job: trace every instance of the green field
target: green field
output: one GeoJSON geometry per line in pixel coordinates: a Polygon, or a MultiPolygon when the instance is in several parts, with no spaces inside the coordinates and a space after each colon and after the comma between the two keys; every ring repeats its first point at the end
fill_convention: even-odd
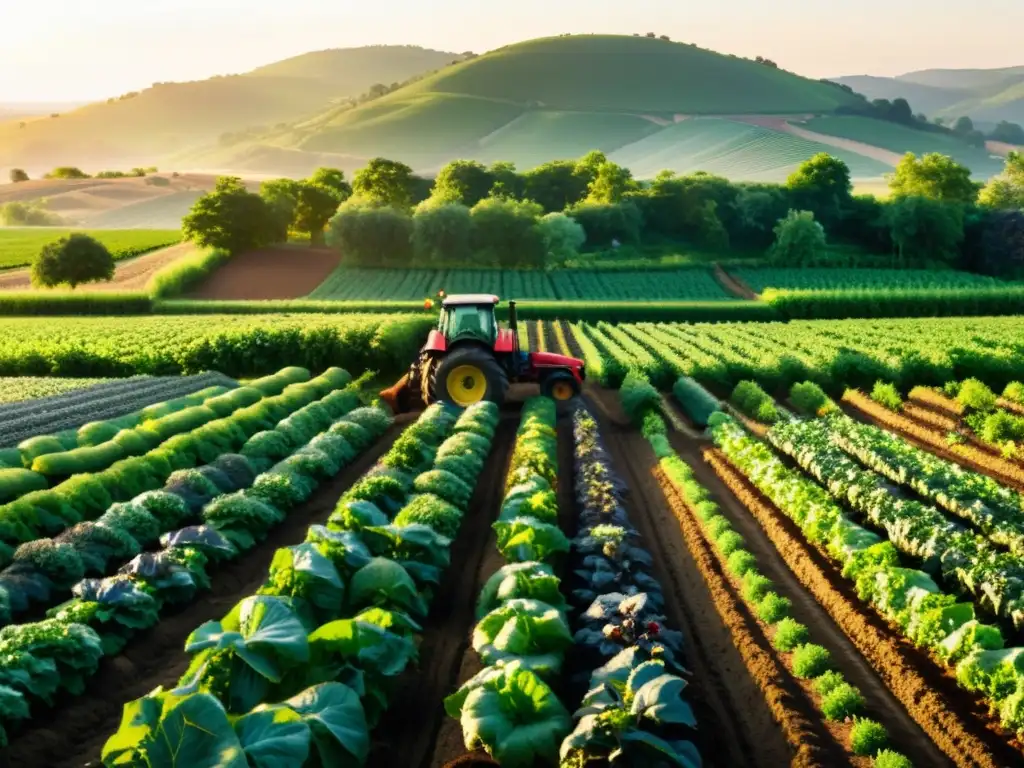
{"type": "Polygon", "coordinates": [[[1003,286],[1007,284],[995,278],[957,271],[821,268],[740,268],[729,268],[729,273],[745,282],[755,292],[760,293],[768,289],[829,291],[838,290],[888,289],[896,290],[1003,286]]]}
{"type": "Polygon", "coordinates": [[[139,202],[92,216],[88,220],[89,226],[116,229],[177,229],[196,201],[204,193],[200,191],[187,190],[139,202]]]}
{"type": "Polygon", "coordinates": [[[716,118],[698,118],[683,121],[662,129],[609,155],[610,159],[631,169],[637,178],[651,178],[664,168],[683,173],[701,170],[739,180],[782,181],[804,161],[821,152],[827,152],[846,161],[854,178],[872,178],[881,176],[891,170],[888,166],[866,157],[758,126],[716,118]]]}
{"type": "Polygon", "coordinates": [[[0,228],[0,268],[28,266],[37,253],[47,244],[73,233],[83,233],[95,238],[104,244],[111,252],[116,260],[125,259],[180,242],[182,233],[176,230],[81,230],[46,228],[0,228]]]}
{"type": "Polygon", "coordinates": [[[627,300],[648,301],[667,300],[708,301],[733,299],[714,278],[710,269],[692,268],[648,271],[560,270],[552,273],[487,270],[435,270],[425,269],[397,270],[339,267],[308,298],[326,300],[416,300],[434,296],[443,289],[447,294],[464,293],[492,293],[508,299],[573,300],[627,300]]]}
{"type": "Polygon", "coordinates": [[[17,402],[47,397],[90,387],[108,381],[104,379],[39,377],[0,377],[0,404],[17,402]]]}
{"type": "Polygon", "coordinates": [[[866,143],[900,154],[910,152],[919,155],[936,152],[948,155],[971,169],[975,176],[987,177],[1000,173],[1004,164],[1002,158],[994,158],[984,149],[972,147],[954,136],[917,130],[889,122],[862,117],[844,116],[827,116],[814,118],[804,123],[794,123],[816,132],[866,143]]]}

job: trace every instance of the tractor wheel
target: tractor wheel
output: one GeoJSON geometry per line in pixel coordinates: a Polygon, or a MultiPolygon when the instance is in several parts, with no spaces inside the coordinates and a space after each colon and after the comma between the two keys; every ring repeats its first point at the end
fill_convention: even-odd
{"type": "Polygon", "coordinates": [[[438,360],[435,356],[429,355],[424,355],[421,359],[418,368],[417,387],[419,396],[425,406],[429,406],[434,401],[432,385],[433,377],[438,364],[438,360]]]}
{"type": "Polygon", "coordinates": [[[570,373],[552,373],[543,379],[541,383],[541,394],[554,400],[560,411],[564,412],[571,407],[573,402],[580,395],[580,385],[570,373]]]}
{"type": "Polygon", "coordinates": [[[467,407],[484,400],[500,403],[504,402],[509,383],[507,374],[490,351],[482,347],[473,346],[458,348],[434,363],[430,389],[431,400],[443,400],[461,407],[467,407]]]}

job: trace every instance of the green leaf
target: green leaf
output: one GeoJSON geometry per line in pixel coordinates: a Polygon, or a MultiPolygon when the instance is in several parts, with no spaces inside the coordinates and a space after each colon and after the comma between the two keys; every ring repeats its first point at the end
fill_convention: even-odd
{"type": "Polygon", "coordinates": [[[325,683],[308,689],[284,703],[298,714],[309,727],[323,765],[331,766],[364,765],[369,752],[370,740],[364,710],[357,694],[349,687],[339,683],[325,683]]]}
{"type": "Polygon", "coordinates": [[[572,636],[563,612],[537,600],[513,599],[492,611],[477,624],[473,634],[473,647],[481,656],[487,666],[519,659],[523,666],[540,674],[555,673],[560,669],[564,652],[572,643],[572,636]]]}
{"type": "Polygon", "coordinates": [[[568,553],[570,546],[570,542],[558,527],[529,517],[520,517],[507,521],[498,520],[492,526],[496,533],[498,549],[506,560],[514,562],[537,561],[545,560],[560,553],[568,553]]]}
{"type": "Polygon", "coordinates": [[[167,695],[160,686],[149,694],[124,705],[119,729],[109,737],[104,745],[101,756],[104,764],[122,764],[122,757],[127,763],[133,752],[140,750],[143,743],[157,727],[163,708],[163,698],[167,695]]]}
{"type": "Polygon", "coordinates": [[[414,615],[424,616],[427,612],[427,605],[417,590],[414,582],[406,570],[396,562],[385,558],[377,557],[354,574],[350,583],[349,597],[351,605],[356,608],[375,607],[397,608],[407,610],[414,615]]]}
{"type": "Polygon", "coordinates": [[[212,695],[199,693],[178,698],[170,696],[165,700],[164,711],[158,727],[151,738],[145,741],[148,764],[178,768],[248,768],[244,754],[226,713],[221,705],[212,695]]]}
{"type": "Polygon", "coordinates": [[[249,764],[253,768],[278,768],[282,766],[302,766],[308,757],[311,734],[309,728],[298,714],[288,707],[278,705],[271,707],[261,707],[235,720],[234,728],[249,764]]]}
{"type": "MultiPolygon", "coordinates": [[[[631,712],[662,724],[683,724],[696,728],[697,723],[690,705],[682,700],[682,693],[686,686],[686,682],[680,678],[669,674],[661,674],[656,677],[648,680],[635,692],[631,707],[631,712]]],[[[645,665],[636,671],[644,670],[645,665]]]]}
{"type": "Polygon", "coordinates": [[[624,750],[632,764],[641,765],[651,764],[656,760],[668,760],[673,765],[683,768],[701,768],[701,762],[698,755],[689,742],[680,742],[680,745],[685,745],[690,748],[677,750],[675,745],[653,734],[639,730],[631,730],[623,733],[620,737],[624,750]]]}
{"type": "Polygon", "coordinates": [[[560,609],[564,610],[565,606],[564,596],[560,592],[560,581],[549,565],[540,562],[528,561],[509,564],[501,568],[490,577],[482,589],[477,605],[477,617],[481,618],[504,602],[517,598],[527,598],[539,600],[560,609]]]}

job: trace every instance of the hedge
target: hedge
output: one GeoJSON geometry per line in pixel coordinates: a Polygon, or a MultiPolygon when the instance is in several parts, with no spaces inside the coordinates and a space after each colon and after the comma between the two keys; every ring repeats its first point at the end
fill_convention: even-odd
{"type": "Polygon", "coordinates": [[[771,289],[762,294],[762,299],[784,319],[827,319],[901,317],[990,316],[1024,314],[1024,286],[1007,285],[993,288],[947,288],[892,290],[777,291],[771,289]]]}

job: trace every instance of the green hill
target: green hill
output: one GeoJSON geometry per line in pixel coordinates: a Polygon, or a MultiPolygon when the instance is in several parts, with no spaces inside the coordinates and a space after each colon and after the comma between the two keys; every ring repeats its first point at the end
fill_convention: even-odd
{"type": "Polygon", "coordinates": [[[402,81],[449,64],[456,55],[400,45],[315,52],[267,66],[250,73],[192,82],[156,84],[146,90],[86,106],[60,115],[19,122],[0,123],[0,168],[15,165],[43,171],[56,165],[69,164],[92,168],[154,162],[185,147],[217,141],[222,134],[289,122],[321,111],[334,99],[359,96],[375,83],[402,81]]]}
{"type": "Polygon", "coordinates": [[[929,69],[904,74],[894,78],[900,81],[935,87],[964,90],[976,90],[1005,85],[1011,81],[1024,79],[1024,65],[1006,68],[988,69],[929,69]]]}
{"type": "Polygon", "coordinates": [[[936,115],[956,103],[968,98],[971,94],[970,90],[922,84],[890,77],[862,76],[836,77],[833,81],[850,87],[870,100],[879,99],[893,100],[899,98],[907,99],[915,113],[922,112],[929,116],[936,115]]]}
{"type": "Polygon", "coordinates": [[[1003,88],[986,90],[954,104],[945,110],[944,114],[950,117],[969,115],[976,121],[988,122],[1009,121],[1024,125],[1024,76],[1018,81],[1003,88]]]}

